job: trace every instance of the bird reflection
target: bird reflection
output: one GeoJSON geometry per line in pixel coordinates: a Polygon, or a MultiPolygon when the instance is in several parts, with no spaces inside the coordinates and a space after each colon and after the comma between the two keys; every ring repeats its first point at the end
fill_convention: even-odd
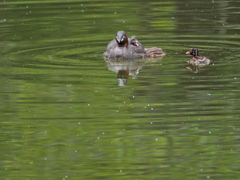
{"type": "Polygon", "coordinates": [[[130,76],[133,79],[137,79],[137,75],[138,75],[140,70],[144,65],[146,61],[147,60],[141,59],[136,59],[132,60],[105,60],[107,64],[108,70],[112,71],[118,74],[117,75],[118,86],[125,86],[128,84],[128,80],[130,76]]]}

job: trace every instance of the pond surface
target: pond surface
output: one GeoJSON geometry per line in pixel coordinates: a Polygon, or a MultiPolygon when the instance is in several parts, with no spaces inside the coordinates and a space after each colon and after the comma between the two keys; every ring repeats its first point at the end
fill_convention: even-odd
{"type": "Polygon", "coordinates": [[[69,0],[65,2],[55,0],[49,1],[7,1],[1,1],[1,10],[0,29],[1,33],[0,50],[0,79],[1,83],[0,94],[0,147],[1,153],[0,176],[6,179],[72,179],[162,179],[166,180],[193,179],[239,179],[240,155],[240,71],[240,0],[198,1],[140,1],[85,1],[69,0]],[[103,54],[107,45],[119,30],[123,30],[130,36],[136,36],[145,47],[161,47],[167,55],[160,59],[145,59],[125,61],[104,61],[103,54]],[[203,66],[196,66],[185,62],[191,57],[184,53],[194,47],[198,48],[200,53],[211,60],[210,64],[203,66]]]}

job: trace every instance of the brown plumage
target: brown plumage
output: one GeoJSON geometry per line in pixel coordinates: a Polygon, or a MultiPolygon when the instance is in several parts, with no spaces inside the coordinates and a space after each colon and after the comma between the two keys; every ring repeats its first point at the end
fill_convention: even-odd
{"type": "Polygon", "coordinates": [[[192,55],[193,57],[187,61],[189,63],[195,65],[206,65],[210,63],[210,60],[203,56],[200,56],[199,51],[197,48],[192,48],[192,49],[186,52],[186,54],[192,55]]]}
{"type": "Polygon", "coordinates": [[[164,56],[165,54],[161,48],[153,47],[149,48],[145,48],[146,57],[150,57],[155,58],[164,56]]]}
{"type": "Polygon", "coordinates": [[[124,31],[118,31],[116,35],[116,38],[109,43],[107,47],[105,54],[104,52],[104,57],[107,59],[134,59],[141,58],[154,57],[152,58],[159,57],[165,55],[161,48],[154,47],[150,48],[144,48],[144,46],[134,37],[128,38],[128,37],[124,31]]]}

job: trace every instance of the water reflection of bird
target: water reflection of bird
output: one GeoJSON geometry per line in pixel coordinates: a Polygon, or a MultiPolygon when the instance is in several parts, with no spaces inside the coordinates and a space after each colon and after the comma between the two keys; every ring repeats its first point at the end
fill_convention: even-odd
{"type": "Polygon", "coordinates": [[[106,60],[107,65],[109,70],[114,72],[117,73],[117,77],[118,83],[119,86],[123,86],[127,85],[127,83],[130,77],[132,78],[130,79],[137,79],[137,76],[144,65],[146,60],[144,59],[132,59],[130,62],[128,59],[120,60],[119,59],[111,60],[106,59],[105,62],[106,60]]]}
{"type": "Polygon", "coordinates": [[[111,41],[108,45],[105,54],[104,52],[104,57],[107,59],[130,59],[145,58],[150,57],[154,58],[157,57],[161,57],[165,55],[161,48],[154,47],[150,48],[144,48],[142,44],[134,37],[128,38],[128,37],[124,31],[118,31],[116,35],[116,38],[111,41]]]}
{"type": "Polygon", "coordinates": [[[203,65],[201,66],[208,65],[210,62],[210,60],[203,56],[200,56],[199,51],[197,48],[192,48],[192,49],[186,52],[186,54],[192,55],[193,57],[187,61],[189,63],[193,65],[203,65]]]}

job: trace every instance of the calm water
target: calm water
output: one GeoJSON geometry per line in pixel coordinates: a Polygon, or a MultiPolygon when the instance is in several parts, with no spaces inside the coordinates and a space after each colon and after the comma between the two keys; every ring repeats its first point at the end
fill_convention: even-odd
{"type": "Polygon", "coordinates": [[[176,1],[105,1],[85,1],[69,0],[65,2],[55,0],[49,1],[6,1],[1,2],[0,30],[1,34],[0,47],[0,79],[1,83],[0,94],[0,151],[0,177],[7,180],[62,179],[162,179],[166,180],[219,179],[240,179],[240,126],[239,121],[240,115],[240,35],[240,0],[232,1],[228,0],[176,1]],[[113,39],[117,30],[125,30],[129,36],[135,35],[145,47],[157,46],[162,48],[167,55],[161,59],[152,59],[125,61],[105,61],[102,55],[109,41],[113,39]],[[184,53],[194,47],[198,47],[201,54],[211,59],[211,64],[204,66],[194,66],[185,62],[191,57],[184,53]]]}

